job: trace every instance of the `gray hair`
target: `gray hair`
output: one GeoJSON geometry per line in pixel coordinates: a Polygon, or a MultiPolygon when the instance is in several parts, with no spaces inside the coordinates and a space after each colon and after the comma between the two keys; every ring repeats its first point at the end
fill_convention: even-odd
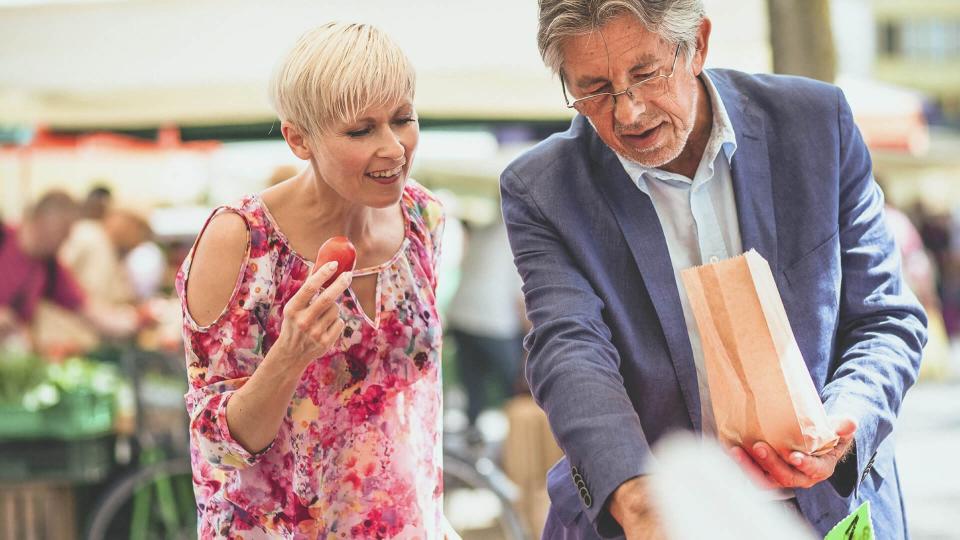
{"type": "Polygon", "coordinates": [[[688,63],[693,57],[699,26],[705,15],[702,0],[539,0],[539,16],[538,45],[545,64],[558,74],[563,63],[562,48],[566,38],[593,32],[620,15],[632,14],[650,31],[672,44],[679,44],[688,63]]]}

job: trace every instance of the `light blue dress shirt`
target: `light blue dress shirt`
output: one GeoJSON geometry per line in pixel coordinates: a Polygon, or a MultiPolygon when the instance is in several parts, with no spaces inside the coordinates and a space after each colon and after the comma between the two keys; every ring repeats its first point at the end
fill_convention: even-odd
{"type": "Polygon", "coordinates": [[[711,101],[713,116],[710,136],[693,180],[683,175],[643,166],[618,155],[623,167],[639,189],[651,198],[663,230],[674,270],[697,373],[702,415],[702,427],[704,434],[716,434],[716,426],[712,409],[699,332],[680,278],[680,271],[703,264],[713,263],[742,253],[742,245],[730,166],[731,160],[737,147],[734,131],[725,107],[708,74],[704,71],[701,77],[711,101]]]}

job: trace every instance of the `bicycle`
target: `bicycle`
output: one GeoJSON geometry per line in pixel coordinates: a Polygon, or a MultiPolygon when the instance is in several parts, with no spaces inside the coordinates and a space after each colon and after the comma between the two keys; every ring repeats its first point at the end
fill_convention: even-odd
{"type": "Polygon", "coordinates": [[[87,540],[113,540],[123,538],[142,540],[162,539],[179,540],[195,539],[197,534],[197,512],[193,489],[191,464],[185,447],[186,415],[182,408],[182,392],[177,392],[175,402],[171,399],[168,405],[175,406],[182,412],[183,420],[180,424],[184,432],[179,444],[170,441],[171,437],[149,432],[144,421],[150,400],[144,398],[142,366],[158,359],[166,374],[185,380],[180,360],[165,354],[153,354],[128,348],[121,355],[122,364],[132,381],[136,411],[135,432],[131,443],[134,448],[132,459],[133,468],[114,482],[100,499],[94,508],[85,536],[87,540]],[[174,373],[170,375],[169,368],[176,366],[174,373]]]}
{"type": "Polygon", "coordinates": [[[497,449],[487,446],[473,446],[467,443],[460,434],[445,432],[443,457],[445,512],[454,527],[464,540],[498,539],[507,540],[528,540],[530,536],[515,506],[519,493],[518,488],[496,464],[492,457],[497,449]],[[470,503],[471,515],[466,517],[455,507],[470,503]]]}

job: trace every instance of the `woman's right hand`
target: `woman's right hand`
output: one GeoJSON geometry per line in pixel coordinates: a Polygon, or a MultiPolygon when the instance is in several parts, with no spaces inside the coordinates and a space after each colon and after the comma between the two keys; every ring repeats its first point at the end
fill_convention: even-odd
{"type": "Polygon", "coordinates": [[[352,272],[343,272],[330,287],[323,289],[322,285],[336,272],[337,262],[331,261],[312,273],[284,307],[280,335],[274,347],[286,357],[305,364],[326,353],[336,342],[344,330],[345,322],[339,317],[339,299],[351,282],[352,272]]]}

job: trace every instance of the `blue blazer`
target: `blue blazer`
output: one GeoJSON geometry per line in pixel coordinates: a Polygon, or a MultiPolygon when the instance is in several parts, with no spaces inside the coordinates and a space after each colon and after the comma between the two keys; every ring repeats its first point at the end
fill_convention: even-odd
{"type": "MultiPolygon", "coordinates": [[[[525,372],[536,400],[544,409],[565,456],[547,475],[551,507],[545,538],[618,537],[622,532],[605,507],[609,496],[624,480],[650,472],[652,444],[671,430],[701,430],[700,406],[694,362],[665,238],[650,198],[634,185],[615,156],[580,115],[566,132],[555,134],[513,162],[501,176],[502,208],[533,328],[524,343],[530,353],[525,372]]],[[[908,534],[890,433],[905,392],[915,381],[926,336],[926,314],[902,281],[898,251],[883,218],[883,196],[872,176],[870,157],[842,93],[834,86],[799,78],[710,70],[736,133],[737,149],[731,164],[743,249],[756,249],[770,264],[811,377],[829,413],[852,415],[858,422],[854,454],[839,465],[832,479],[796,493],[803,515],[823,534],[864,500],[870,500],[879,538],[904,539],[908,534]]]]}

